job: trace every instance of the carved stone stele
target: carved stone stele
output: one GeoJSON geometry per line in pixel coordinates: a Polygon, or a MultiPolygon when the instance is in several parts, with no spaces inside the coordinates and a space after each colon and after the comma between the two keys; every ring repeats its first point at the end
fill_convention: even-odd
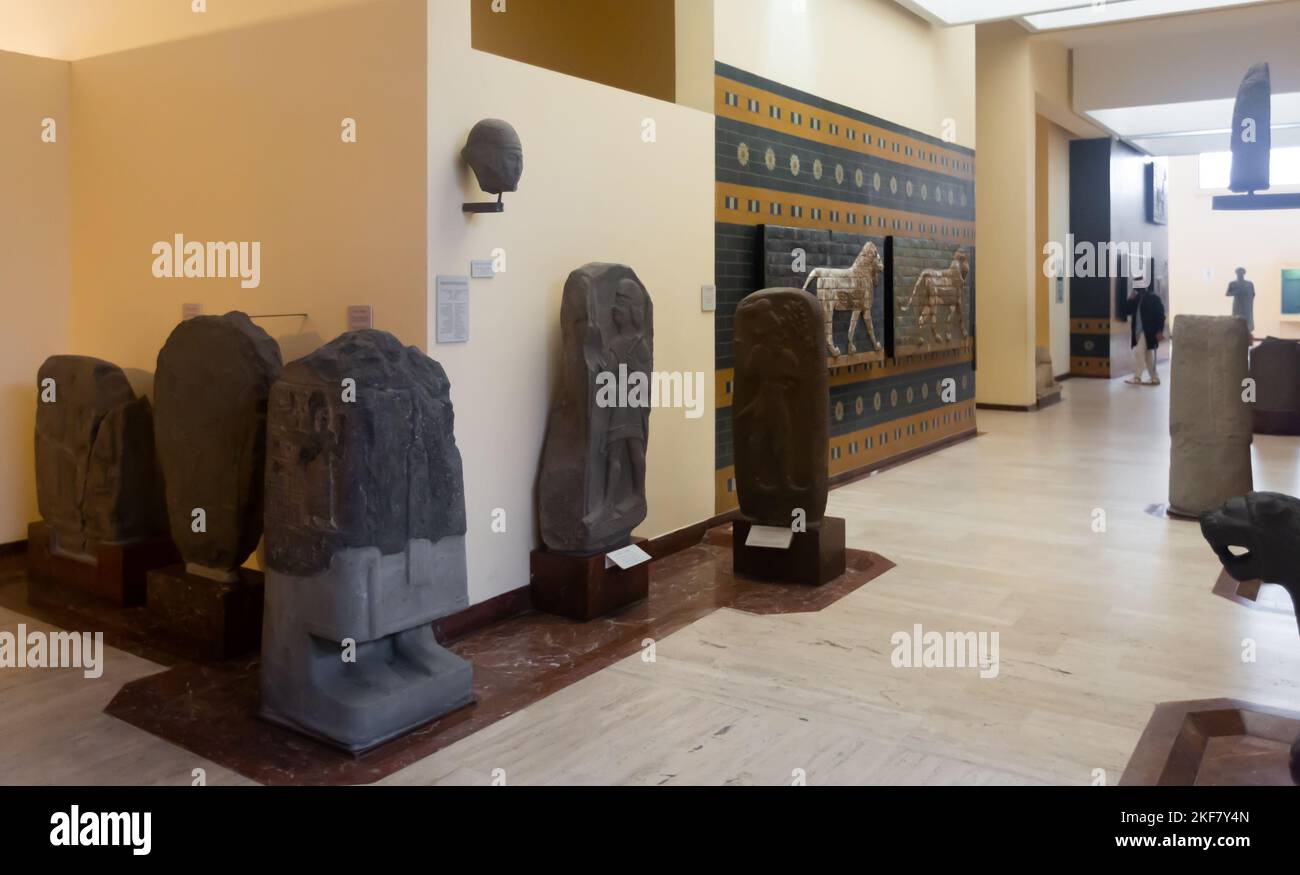
{"type": "Polygon", "coordinates": [[[165,478],[169,520],[173,539],[187,564],[218,572],[234,573],[255,550],[262,533],[267,403],[271,385],[283,367],[277,343],[240,311],[218,316],[199,316],[179,323],[158,355],[155,382],[155,436],[165,478]],[[195,510],[202,511],[203,531],[195,531],[195,510]]]}
{"type": "Polygon", "coordinates": [[[824,515],[828,493],[829,397],[828,374],[823,346],[822,314],[817,299],[807,292],[790,288],[761,290],[746,297],[736,309],[734,343],[735,375],[732,407],[736,485],[741,513],[760,525],[790,527],[796,510],[802,510],[808,523],[820,521],[824,515]]]}
{"type": "Polygon", "coordinates": [[[124,544],[153,538],[167,532],[162,481],[155,452],[151,402],[146,398],[137,398],[119,366],[92,357],[60,355],[47,359],[39,369],[35,438],[36,483],[39,510],[43,520],[53,528],[53,549],[76,554],[93,554],[98,544],[124,544]]]}
{"type": "Polygon", "coordinates": [[[1234,107],[1231,142],[1232,160],[1229,189],[1241,193],[1267,190],[1270,186],[1271,137],[1271,83],[1269,63],[1255,63],[1248,71],[1239,87],[1234,107]]]}
{"type": "Polygon", "coordinates": [[[348,332],[310,355],[287,365],[271,391],[268,418],[266,517],[267,565],[262,661],[262,715],[352,751],[365,750],[472,700],[472,666],[436,643],[430,623],[467,606],[464,490],[461,458],[455,442],[449,382],[440,364],[381,330],[348,332]]]}
{"type": "Polygon", "coordinates": [[[1228,316],[1180,315],[1175,319],[1170,404],[1171,453],[1169,483],[1170,511],[1192,517],[1220,506],[1230,498],[1251,492],[1253,483],[1251,466],[1252,404],[1242,398],[1248,373],[1249,333],[1244,319],[1228,316]]]}
{"type": "Polygon", "coordinates": [[[653,309],[650,297],[632,269],[624,265],[592,263],[573,271],[565,284],[561,308],[562,355],[559,382],[549,413],[539,480],[539,514],[542,540],[551,550],[579,554],[605,552],[628,544],[633,530],[646,516],[645,477],[653,361],[653,309]]]}

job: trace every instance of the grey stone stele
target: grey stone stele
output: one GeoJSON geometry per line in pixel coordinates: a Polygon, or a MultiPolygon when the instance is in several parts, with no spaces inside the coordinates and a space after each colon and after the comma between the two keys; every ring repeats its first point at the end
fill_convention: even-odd
{"type": "Polygon", "coordinates": [[[455,443],[449,381],[438,363],[383,331],[366,330],[346,333],[314,353],[287,366],[272,388],[268,416],[266,515],[267,564],[261,674],[262,716],[353,752],[369,749],[472,701],[472,666],[437,643],[431,622],[468,606],[462,461],[455,443]],[[355,380],[355,401],[344,400],[343,380],[355,380]],[[355,661],[345,661],[345,643],[355,642],[355,661]]]}
{"type": "Polygon", "coordinates": [[[1242,399],[1248,374],[1249,333],[1244,319],[1230,316],[1179,315],[1174,323],[1170,410],[1171,457],[1169,479],[1170,511],[1192,517],[1221,506],[1230,498],[1246,494],[1253,489],[1250,448],[1253,436],[1252,404],[1242,399]]]}
{"type": "Polygon", "coordinates": [[[1267,190],[1270,186],[1271,138],[1271,81],[1269,64],[1263,62],[1252,65],[1239,87],[1234,107],[1230,148],[1232,157],[1229,187],[1231,191],[1241,193],[1267,190]],[[1254,141],[1246,141],[1243,136],[1246,129],[1242,124],[1249,121],[1255,136],[1254,141]]]}
{"type": "Polygon", "coordinates": [[[572,272],[565,284],[561,307],[561,362],[559,383],[549,411],[538,485],[539,522],[543,542],[550,550],[575,555],[592,555],[628,545],[633,529],[646,518],[645,477],[650,406],[605,406],[597,402],[601,374],[620,375],[640,373],[649,381],[653,368],[653,307],[650,296],[630,266],[592,262],[572,272]]]}
{"type": "Polygon", "coordinates": [[[283,367],[277,342],[240,311],[218,316],[200,316],[181,322],[172,332],[158,355],[154,390],[156,443],[164,474],[172,538],[191,573],[230,581],[256,548],[262,533],[267,406],[270,388],[283,367]],[[195,533],[191,519],[195,508],[204,509],[207,530],[195,533]]]}
{"type": "Polygon", "coordinates": [[[136,397],[122,369],[110,362],[86,356],[56,355],[46,360],[38,370],[35,439],[35,460],[38,507],[42,518],[51,528],[51,550],[84,558],[93,557],[98,544],[127,544],[161,536],[167,531],[162,478],[155,453],[152,412],[149,399],[136,397]],[[55,401],[40,400],[48,379],[54,381],[55,401]]]}

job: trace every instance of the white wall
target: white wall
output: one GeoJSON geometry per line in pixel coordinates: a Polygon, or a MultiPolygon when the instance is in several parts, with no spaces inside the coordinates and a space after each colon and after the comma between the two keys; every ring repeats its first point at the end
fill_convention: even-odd
{"type": "Polygon", "coordinates": [[[1232,97],[1251,63],[1269,61],[1274,93],[1300,91],[1300,53],[1296,50],[1300,33],[1300,2],[1291,2],[1123,24],[1066,34],[1066,39],[1074,44],[1073,69],[1073,104],[1076,112],[1106,107],[1147,106],[1165,103],[1232,97]]]}
{"type": "Polygon", "coordinates": [[[716,0],[715,44],[718,61],[934,136],[942,136],[946,118],[955,121],[955,142],[970,147],[975,145],[974,27],[938,28],[890,0],[808,0],[800,5],[788,0],[716,0]]]}
{"type": "MultiPolygon", "coordinates": [[[[1048,127],[1048,240],[1064,243],[1069,232],[1069,187],[1070,177],[1068,132],[1052,122],[1048,127]]],[[[1064,277],[1064,301],[1057,303],[1054,279],[1049,284],[1049,313],[1052,363],[1057,376],[1070,372],[1070,277],[1064,277]]]]}
{"type": "Polygon", "coordinates": [[[1232,300],[1224,295],[1238,265],[1247,268],[1247,278],[1255,283],[1255,335],[1300,338],[1300,322],[1283,322],[1280,318],[1280,272],[1283,267],[1300,267],[1300,219],[1294,211],[1262,211],[1258,212],[1212,211],[1210,193],[1198,189],[1199,165],[1196,155],[1169,158],[1170,258],[1170,314],[1229,315],[1232,310],[1232,300]]]}
{"type": "Polygon", "coordinates": [[[648,456],[648,518],[637,533],[653,537],[708,518],[713,514],[713,314],[700,311],[700,286],[713,283],[714,118],[711,114],[625,92],[470,49],[470,4],[430,0],[428,7],[428,272],[431,297],[437,274],[468,275],[470,259],[489,258],[495,248],[505,249],[507,273],[471,283],[471,342],[437,345],[431,307],[428,352],[443,364],[451,380],[458,444],[464,460],[469,528],[467,538],[471,602],[481,601],[529,583],[529,551],[536,546],[535,483],[551,392],[558,372],[560,295],[568,272],[590,261],[622,262],[637,271],[655,303],[655,369],[705,373],[704,416],[691,420],[679,410],[663,409],[652,412],[648,456]],[[524,146],[525,166],[519,192],[506,195],[504,214],[469,217],[461,211],[462,201],[486,199],[458,157],[469,129],[481,118],[504,118],[516,127],[524,146]],[[490,531],[492,509],[507,510],[507,533],[490,531]],[[643,142],[643,121],[654,121],[657,141],[643,142]]]}

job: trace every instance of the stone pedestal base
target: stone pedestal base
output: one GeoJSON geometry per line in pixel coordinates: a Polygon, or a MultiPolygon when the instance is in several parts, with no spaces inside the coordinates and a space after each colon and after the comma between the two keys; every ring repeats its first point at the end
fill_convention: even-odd
{"type": "MultiPolygon", "coordinates": [[[[530,561],[532,603],[537,610],[584,622],[609,613],[647,597],[649,590],[649,561],[625,570],[615,566],[606,569],[606,553],[578,556],[556,553],[543,548],[531,552],[530,561]]],[[[645,539],[635,537],[634,542],[644,547],[645,539]]]]}
{"type": "Polygon", "coordinates": [[[842,575],[846,569],[845,544],[845,522],[843,518],[825,517],[820,522],[809,525],[807,531],[794,533],[789,548],[782,549],[746,546],[746,541],[754,522],[742,518],[733,523],[733,558],[734,570],[737,575],[761,580],[794,583],[816,586],[826,583],[842,575]]]}
{"type": "Polygon", "coordinates": [[[224,582],[188,573],[183,563],[147,572],[147,602],[149,610],[179,636],[193,641],[200,652],[210,659],[226,659],[257,652],[261,641],[264,586],[263,572],[239,568],[237,581],[224,582]]]}
{"type": "Polygon", "coordinates": [[[364,752],[474,701],[472,664],[439,645],[434,635],[432,622],[467,607],[466,567],[463,536],[449,536],[436,541],[411,539],[402,553],[382,554],[377,547],[349,548],[333,553],[327,572],[303,577],[269,569],[266,573],[261,662],[261,716],[353,753],[364,752]]]}
{"type": "Polygon", "coordinates": [[[146,576],[148,571],[177,562],[181,559],[170,538],[163,537],[126,544],[107,544],[98,546],[93,555],[83,556],[60,551],[54,529],[43,522],[33,522],[28,527],[28,548],[29,598],[37,604],[53,588],[70,588],[122,607],[145,604],[147,588],[146,576]]]}

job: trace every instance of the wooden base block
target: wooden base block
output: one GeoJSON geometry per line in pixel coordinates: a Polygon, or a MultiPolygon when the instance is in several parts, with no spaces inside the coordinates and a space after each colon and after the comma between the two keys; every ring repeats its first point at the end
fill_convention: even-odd
{"type": "Polygon", "coordinates": [[[1271,708],[1231,699],[1213,699],[1159,703],[1130,759],[1119,784],[1131,786],[1272,786],[1300,784],[1300,713],[1271,708]]]}
{"type": "Polygon", "coordinates": [[[747,546],[745,542],[754,523],[744,518],[733,522],[733,564],[735,574],[760,580],[794,583],[818,586],[840,577],[846,571],[845,542],[845,522],[843,518],[825,517],[818,523],[811,524],[806,532],[794,532],[789,549],[779,549],[747,546]]]}
{"type": "Polygon", "coordinates": [[[79,557],[59,551],[55,548],[53,528],[42,522],[33,522],[28,527],[28,549],[29,599],[39,603],[44,595],[56,596],[50,589],[71,588],[122,607],[141,605],[146,601],[146,574],[150,570],[178,562],[181,558],[169,536],[126,544],[100,544],[92,557],[79,557]]]}
{"type": "MultiPolygon", "coordinates": [[[[574,556],[540,549],[532,551],[530,558],[532,604],[535,609],[585,622],[646,598],[649,592],[649,561],[625,570],[617,566],[606,568],[606,552],[587,556],[574,556]]],[[[633,541],[644,548],[647,540],[636,537],[633,541]]]]}
{"type": "Polygon", "coordinates": [[[183,563],[151,571],[147,575],[147,602],[149,611],[178,636],[193,641],[197,651],[212,659],[228,659],[260,650],[264,594],[263,572],[240,568],[237,581],[224,582],[188,573],[183,563]]]}

